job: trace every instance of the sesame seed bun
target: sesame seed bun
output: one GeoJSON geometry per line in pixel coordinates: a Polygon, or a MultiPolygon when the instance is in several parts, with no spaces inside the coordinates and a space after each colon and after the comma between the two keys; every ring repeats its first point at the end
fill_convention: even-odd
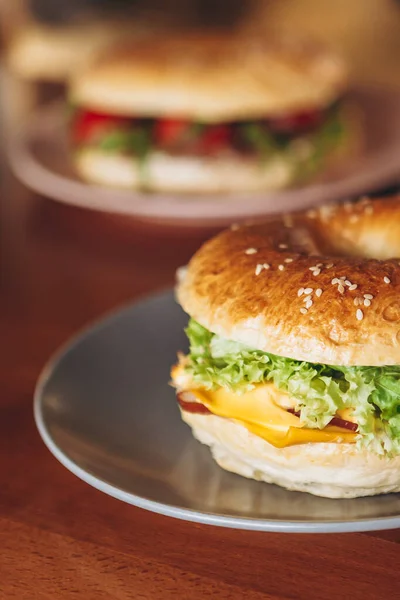
{"type": "Polygon", "coordinates": [[[177,296],[184,310],[202,325],[216,334],[266,352],[304,361],[336,365],[385,365],[400,364],[400,260],[400,195],[389,199],[373,201],[366,199],[354,204],[334,205],[292,215],[274,216],[263,223],[244,225],[225,231],[206,243],[194,256],[177,287],[177,296]]]}
{"type": "Polygon", "coordinates": [[[144,40],[128,46],[124,45],[107,52],[88,68],[78,72],[71,82],[70,95],[73,102],[90,109],[125,116],[178,116],[209,122],[216,122],[265,117],[278,113],[329,106],[342,93],[346,84],[346,70],[342,61],[324,47],[313,42],[269,35],[257,37],[240,34],[207,33],[187,34],[174,33],[173,36],[159,36],[157,40],[144,40]]]}
{"type": "Polygon", "coordinates": [[[400,456],[393,458],[382,457],[357,449],[354,444],[342,443],[312,443],[276,448],[235,421],[213,415],[202,415],[181,411],[183,420],[190,426],[195,437],[201,442],[209,446],[216,461],[222,468],[249,478],[279,485],[290,490],[305,492],[320,496],[332,498],[352,498],[400,491],[400,456]]]}

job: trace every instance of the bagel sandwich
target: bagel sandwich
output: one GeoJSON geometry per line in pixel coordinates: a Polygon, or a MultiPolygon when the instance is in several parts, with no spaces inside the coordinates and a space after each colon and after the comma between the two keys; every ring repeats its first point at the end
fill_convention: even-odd
{"type": "Polygon", "coordinates": [[[267,36],[250,38],[242,33],[175,33],[150,40],[144,39],[128,45],[122,44],[102,55],[87,68],[79,70],[70,82],[69,97],[74,109],[71,121],[71,136],[75,165],[82,178],[92,183],[119,187],[188,193],[246,192],[284,188],[318,173],[350,147],[351,114],[343,101],[347,83],[346,68],[342,60],[320,45],[306,41],[267,36]]]}
{"type": "Polygon", "coordinates": [[[400,259],[400,200],[399,196],[390,199],[333,205],[305,212],[274,216],[262,223],[234,226],[204,244],[180,274],[176,290],[177,299],[190,318],[186,331],[190,346],[189,354],[180,356],[171,373],[182,417],[198,440],[210,447],[214,458],[221,467],[249,478],[277,484],[286,488],[332,498],[352,498],[400,491],[400,259]]]}

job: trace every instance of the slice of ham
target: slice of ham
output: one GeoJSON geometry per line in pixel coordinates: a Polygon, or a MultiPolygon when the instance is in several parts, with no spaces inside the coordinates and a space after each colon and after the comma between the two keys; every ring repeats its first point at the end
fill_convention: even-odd
{"type": "Polygon", "coordinates": [[[356,432],[358,431],[358,424],[354,422],[339,418],[340,417],[333,417],[330,422],[329,424],[335,426],[347,429],[351,431],[356,432]]]}
{"type": "Polygon", "coordinates": [[[183,391],[181,392],[177,392],[177,399],[179,404],[181,408],[187,412],[198,414],[212,414],[210,410],[204,405],[196,400],[195,396],[189,392],[183,391]]]}
{"type": "MultiPolygon", "coordinates": [[[[357,423],[343,419],[339,417],[333,417],[329,423],[327,424],[329,425],[339,427],[355,432],[357,432],[358,428],[358,427],[357,423]]],[[[287,409],[287,411],[295,415],[296,416],[300,417],[300,411],[296,411],[295,409],[287,409]]]]}

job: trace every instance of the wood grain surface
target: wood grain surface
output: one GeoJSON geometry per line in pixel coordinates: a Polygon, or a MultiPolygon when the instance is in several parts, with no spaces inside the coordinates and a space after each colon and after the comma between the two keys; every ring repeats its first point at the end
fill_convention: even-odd
{"type": "Polygon", "coordinates": [[[149,513],[117,501],[91,488],[63,468],[44,447],[35,428],[32,413],[32,394],[37,376],[51,353],[82,326],[121,304],[172,284],[176,267],[184,263],[210,231],[162,229],[120,218],[86,212],[41,199],[26,191],[7,174],[2,178],[0,336],[1,341],[0,386],[0,598],[21,600],[82,598],[86,600],[168,599],[339,599],[346,598],[367,600],[399,597],[398,570],[400,533],[396,531],[371,534],[297,535],[237,531],[188,523],[149,513]]]}

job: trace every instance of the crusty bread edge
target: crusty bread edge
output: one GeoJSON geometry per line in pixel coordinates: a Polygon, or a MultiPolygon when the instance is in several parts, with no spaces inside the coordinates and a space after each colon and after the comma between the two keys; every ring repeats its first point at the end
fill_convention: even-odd
{"type": "Polygon", "coordinates": [[[381,457],[363,450],[358,450],[355,444],[337,443],[317,443],[301,444],[280,449],[276,448],[235,421],[213,415],[200,415],[181,410],[182,419],[191,427],[196,439],[210,447],[214,459],[224,469],[248,478],[275,484],[293,491],[307,492],[314,495],[330,498],[352,498],[396,492],[400,492],[400,456],[393,458],[381,457]]]}

